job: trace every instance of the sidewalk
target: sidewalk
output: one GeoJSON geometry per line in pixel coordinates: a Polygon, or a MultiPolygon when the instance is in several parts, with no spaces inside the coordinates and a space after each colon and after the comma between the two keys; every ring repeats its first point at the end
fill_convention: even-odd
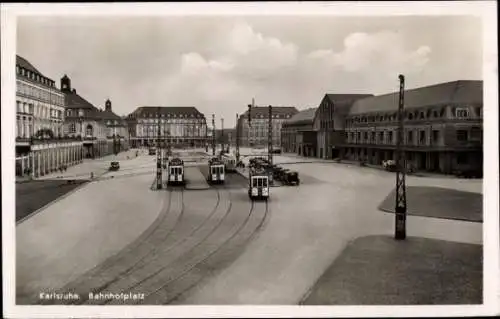
{"type": "Polygon", "coordinates": [[[350,243],[314,286],[309,293],[299,304],[304,305],[437,305],[466,304],[482,304],[482,245],[463,244],[416,237],[411,237],[403,241],[397,241],[388,236],[369,236],[358,238],[350,243]]]}
{"type": "Polygon", "coordinates": [[[110,161],[125,161],[135,159],[136,149],[119,153],[118,155],[109,155],[101,158],[95,159],[84,159],[83,163],[68,167],[66,171],[62,172],[57,171],[43,176],[35,179],[39,180],[60,179],[90,179],[92,172],[94,178],[99,177],[108,172],[110,161]],[[126,159],[128,155],[129,159],[126,159]]]}
{"type": "MultiPolygon", "coordinates": [[[[54,203],[16,226],[16,290],[18,303],[37,301],[38,293],[53,291],[99,264],[122,249],[138,237],[151,225],[168,203],[167,193],[150,191],[150,187],[154,179],[154,174],[141,174],[146,169],[138,169],[139,174],[122,179],[110,179],[95,183],[89,183],[72,194],[54,203]]],[[[127,169],[128,160],[122,165],[127,169]]],[[[148,162],[147,158],[142,157],[143,162],[148,162]]]]}

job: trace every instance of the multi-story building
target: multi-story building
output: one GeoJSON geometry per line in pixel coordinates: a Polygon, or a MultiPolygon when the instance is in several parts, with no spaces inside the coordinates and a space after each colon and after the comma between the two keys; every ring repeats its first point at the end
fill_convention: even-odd
{"type": "Polygon", "coordinates": [[[330,159],[338,158],[340,154],[339,152],[341,145],[345,143],[345,130],[344,126],[345,122],[345,118],[354,102],[357,100],[373,96],[369,94],[325,94],[317,110],[313,127],[317,134],[317,149],[314,156],[318,156],[319,158],[330,159]]]}
{"type": "Polygon", "coordinates": [[[206,146],[207,136],[207,125],[205,116],[194,107],[162,107],[144,106],[138,108],[128,116],[127,123],[128,121],[130,132],[130,141],[133,147],[143,147],[154,146],[157,144],[158,138],[173,147],[202,147],[206,146]]]}
{"type": "Polygon", "coordinates": [[[81,161],[80,157],[82,142],[63,135],[63,128],[65,104],[64,94],[55,86],[55,82],[38,71],[32,64],[22,57],[16,56],[16,172],[17,176],[25,176],[38,177],[54,171],[64,166],[69,166],[81,161]]]}
{"type": "Polygon", "coordinates": [[[106,133],[107,139],[108,152],[117,153],[121,151],[129,149],[129,132],[127,122],[115,113],[112,110],[112,103],[108,98],[105,103],[105,108],[103,114],[107,131],[106,133]]]}
{"type": "MultiPolygon", "coordinates": [[[[402,148],[406,155],[407,163],[417,170],[435,171],[445,173],[450,173],[465,166],[469,169],[482,169],[482,153],[483,81],[466,81],[460,80],[405,91],[404,128],[404,140],[402,148]]],[[[397,116],[399,92],[366,98],[355,102],[344,120],[347,139],[342,148],[342,156],[348,159],[364,161],[373,164],[380,164],[383,160],[395,159],[395,153],[398,123],[397,116]]]]}
{"type": "Polygon", "coordinates": [[[305,156],[315,156],[317,147],[317,137],[313,127],[314,121],[318,108],[310,108],[303,110],[296,114],[291,118],[283,123],[281,131],[281,146],[283,152],[294,153],[305,156]]]}
{"type": "MultiPolygon", "coordinates": [[[[241,133],[240,140],[241,146],[268,146],[269,112],[268,107],[254,106],[251,110],[251,125],[249,125],[248,118],[248,109],[238,120],[238,125],[241,133]]],[[[299,111],[295,107],[285,106],[272,106],[272,140],[273,146],[280,146],[281,142],[281,129],[283,122],[289,119],[299,111]]]]}
{"type": "Polygon", "coordinates": [[[64,132],[69,136],[81,140],[83,145],[81,158],[96,158],[108,155],[112,153],[112,147],[108,147],[108,139],[107,137],[108,129],[106,125],[106,119],[105,112],[101,109],[97,108],[77,93],[76,89],[72,88],[70,78],[65,74],[61,79],[61,90],[64,94],[66,105],[65,124],[64,132]]]}

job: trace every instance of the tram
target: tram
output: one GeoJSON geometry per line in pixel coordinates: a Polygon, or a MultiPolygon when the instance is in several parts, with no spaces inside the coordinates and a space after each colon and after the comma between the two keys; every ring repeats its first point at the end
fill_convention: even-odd
{"type": "Polygon", "coordinates": [[[228,154],[224,154],[220,157],[222,157],[222,161],[224,162],[226,172],[235,172],[236,170],[236,158],[233,156],[228,154]]]}
{"type": "Polygon", "coordinates": [[[251,166],[249,170],[249,179],[248,194],[251,200],[260,199],[264,199],[267,201],[269,197],[269,178],[268,173],[264,169],[253,166],[251,166]]]}
{"type": "Polygon", "coordinates": [[[209,160],[208,165],[209,172],[208,173],[207,181],[210,183],[224,183],[225,177],[225,171],[224,162],[215,157],[209,160]]]}
{"type": "Polygon", "coordinates": [[[184,174],[184,163],[181,159],[177,158],[173,158],[173,159],[169,161],[167,170],[168,174],[168,179],[167,183],[170,185],[181,185],[185,183],[184,174]]]}

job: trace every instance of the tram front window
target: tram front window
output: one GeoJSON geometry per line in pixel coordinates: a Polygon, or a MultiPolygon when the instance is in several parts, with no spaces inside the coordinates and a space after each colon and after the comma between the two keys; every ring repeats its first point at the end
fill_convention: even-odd
{"type": "Polygon", "coordinates": [[[263,178],[262,181],[262,187],[267,187],[267,179],[263,178]]]}

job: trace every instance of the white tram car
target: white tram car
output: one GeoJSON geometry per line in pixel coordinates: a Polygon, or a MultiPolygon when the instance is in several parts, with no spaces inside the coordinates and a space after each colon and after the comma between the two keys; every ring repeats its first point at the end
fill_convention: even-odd
{"type": "Polygon", "coordinates": [[[181,159],[177,158],[173,158],[173,159],[169,161],[168,168],[167,167],[168,177],[168,184],[171,185],[181,185],[185,183],[184,174],[184,163],[181,159]]]}
{"type": "Polygon", "coordinates": [[[248,193],[249,197],[253,200],[258,199],[264,199],[267,201],[269,197],[269,178],[268,174],[265,170],[251,167],[249,171],[249,184],[248,193]]]}
{"type": "Polygon", "coordinates": [[[236,157],[235,157],[232,155],[227,154],[223,154],[222,157],[222,159],[224,163],[226,172],[235,172],[236,170],[236,157]]]}
{"type": "Polygon", "coordinates": [[[224,183],[225,177],[225,171],[224,162],[222,161],[217,158],[213,158],[209,160],[208,165],[209,173],[208,171],[207,181],[210,183],[224,183]]]}

